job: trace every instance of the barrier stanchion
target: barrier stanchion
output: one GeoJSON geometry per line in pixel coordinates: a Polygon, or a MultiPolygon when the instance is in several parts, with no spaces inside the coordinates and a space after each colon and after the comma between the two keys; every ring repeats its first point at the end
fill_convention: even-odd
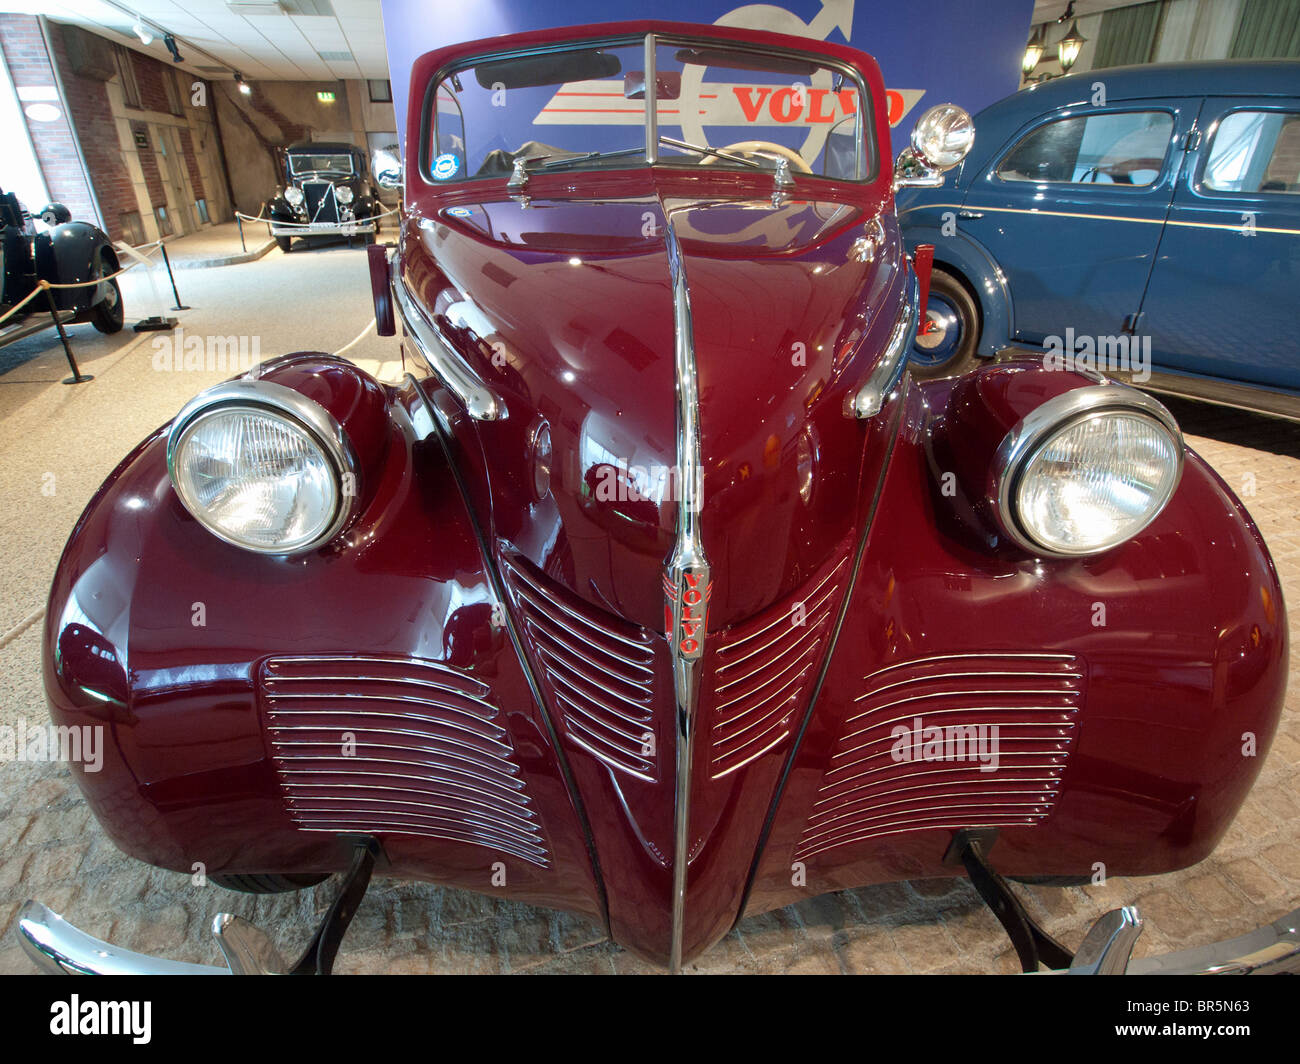
{"type": "Polygon", "coordinates": [[[93,375],[82,375],[72,352],[67,334],[53,298],[52,290],[46,286],[45,293],[51,315],[60,337],[69,365],[72,370],[72,376],[64,379],[62,383],[66,385],[85,383],[93,380],[93,375]]]}
{"type": "Polygon", "coordinates": [[[236,217],[241,243],[241,248],[244,253],[247,253],[247,249],[245,241],[243,225],[243,217],[236,211],[236,217]]]}
{"type": "Polygon", "coordinates": [[[191,309],[190,307],[181,303],[166,247],[164,242],[159,244],[160,248],[167,271],[175,299],[175,303],[171,309],[178,311],[191,309]]]}

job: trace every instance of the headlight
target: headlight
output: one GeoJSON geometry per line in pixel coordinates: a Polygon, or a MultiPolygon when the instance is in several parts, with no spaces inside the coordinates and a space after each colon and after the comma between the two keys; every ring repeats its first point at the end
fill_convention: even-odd
{"type": "Polygon", "coordinates": [[[341,204],[345,205],[349,204],[353,201],[354,195],[353,190],[345,186],[340,187],[336,187],[335,193],[337,201],[341,204]]]}
{"type": "Polygon", "coordinates": [[[1173,417],[1159,402],[1140,392],[1114,384],[1079,388],[1043,403],[1010,432],[998,450],[995,474],[996,513],[1005,533],[1014,541],[1035,554],[1068,557],[1095,554],[1114,547],[1138,534],[1163,510],[1179,482],[1183,459],[1183,441],[1173,417]]]}
{"type": "Polygon", "coordinates": [[[356,464],[349,441],[327,410],[291,388],[265,381],[238,380],[219,385],[191,401],[174,420],[166,452],[172,484],[186,509],[212,533],[227,542],[259,553],[284,554],[304,551],[327,542],[344,526],[356,493],[356,464]]]}
{"type": "Polygon", "coordinates": [[[293,206],[297,207],[302,205],[304,201],[304,192],[299,188],[291,186],[285,190],[284,196],[287,202],[293,206]]]}

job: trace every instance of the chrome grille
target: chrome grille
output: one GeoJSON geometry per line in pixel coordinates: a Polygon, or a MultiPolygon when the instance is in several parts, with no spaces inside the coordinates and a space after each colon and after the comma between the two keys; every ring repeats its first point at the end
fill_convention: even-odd
{"type": "Polygon", "coordinates": [[[304,194],[309,222],[337,223],[339,219],[339,211],[333,184],[327,181],[310,181],[303,181],[301,185],[304,194]]]}
{"type": "Polygon", "coordinates": [[[986,652],[918,659],[891,665],[866,678],[866,687],[846,721],[795,856],[799,861],[836,847],[903,832],[990,826],[1029,826],[1044,820],[1054,808],[1077,732],[1084,677],[1082,664],[1074,654],[986,652]],[[986,729],[984,755],[996,749],[997,763],[968,756],[971,727],[986,729]],[[943,728],[941,746],[914,746],[907,738],[929,728],[943,728]],[[996,747],[992,747],[992,726],[998,726],[996,747]]]}
{"type": "Polygon", "coordinates": [[[640,627],[610,615],[578,599],[525,560],[506,557],[504,569],[517,602],[527,636],[542,667],[544,679],[570,741],[615,769],[648,781],[657,780],[656,761],[642,753],[648,736],[653,732],[654,651],[650,634],[640,627]]]}
{"type": "Polygon", "coordinates": [[[716,779],[736,771],[781,744],[789,736],[796,715],[824,653],[826,637],[831,625],[848,558],[842,557],[797,594],[763,615],[728,632],[720,641],[714,687],[715,697],[711,735],[711,776],[716,779]]]}
{"type": "Polygon", "coordinates": [[[431,662],[386,657],[306,656],[269,658],[262,672],[261,686],[273,758],[292,821],[305,832],[415,835],[492,848],[546,868],[548,851],[520,771],[509,734],[497,721],[500,711],[490,702],[488,686],[462,672],[431,662]]]}

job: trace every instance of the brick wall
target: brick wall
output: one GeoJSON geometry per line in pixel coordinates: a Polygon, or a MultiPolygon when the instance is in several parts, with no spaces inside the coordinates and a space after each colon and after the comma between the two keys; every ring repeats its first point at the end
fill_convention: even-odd
{"type": "Polygon", "coordinates": [[[132,50],[130,56],[140,94],[140,101],[143,109],[163,113],[171,113],[171,104],[162,79],[170,74],[163,65],[132,50]]]}
{"type": "Polygon", "coordinates": [[[123,160],[106,83],[74,72],[67,56],[61,27],[52,24],[50,36],[54,58],[62,74],[67,101],[105,222],[106,230],[113,239],[126,239],[120,216],[139,211],[129,173],[123,160]]]}
{"type": "Polygon", "coordinates": [[[180,137],[184,154],[187,171],[196,199],[206,199],[206,194],[190,128],[181,128],[180,137]]]}
{"type": "MultiPolygon", "coordinates": [[[[27,122],[36,156],[52,199],[63,202],[77,219],[95,221],[97,217],[93,199],[77,151],[77,143],[67,115],[54,122],[27,122]]],[[[16,88],[33,87],[52,87],[57,85],[38,20],[35,16],[16,14],[0,14],[0,47],[16,88]]],[[[39,211],[45,204],[24,204],[31,212],[39,211]]],[[[69,92],[69,108],[76,110],[69,92]]],[[[131,194],[128,181],[125,189],[131,194]]]]}
{"type": "MultiPolygon", "coordinates": [[[[140,96],[141,110],[126,109],[132,134],[144,133],[146,147],[123,148],[119,135],[105,73],[79,73],[71,62],[65,33],[87,32],[52,22],[48,24],[50,42],[48,51],[38,18],[28,15],[0,14],[0,49],[17,87],[57,85],[55,69],[61,74],[67,113],[56,122],[28,122],[37,158],[52,198],[66,203],[75,218],[100,222],[113,239],[140,238],[124,225],[123,216],[139,215],[141,208],[128,166],[129,153],[137,153],[150,205],[166,205],[167,195],[154,145],[156,132],[149,124],[174,114],[165,79],[176,76],[171,65],[128,50],[140,96]]],[[[223,193],[204,187],[204,166],[220,175],[222,167],[216,138],[203,132],[212,115],[191,113],[188,87],[192,78],[187,74],[178,89],[183,114],[169,119],[179,134],[186,172],[196,200],[216,195],[219,202],[208,206],[218,221],[225,209],[223,193]],[[197,134],[180,121],[199,121],[197,134]]],[[[34,212],[45,204],[26,204],[34,212]]]]}

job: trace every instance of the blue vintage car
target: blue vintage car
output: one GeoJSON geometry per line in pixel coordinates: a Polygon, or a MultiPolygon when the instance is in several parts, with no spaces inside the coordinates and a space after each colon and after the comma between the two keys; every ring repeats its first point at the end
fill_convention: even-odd
{"type": "Polygon", "coordinates": [[[913,372],[922,377],[951,376],[1010,347],[1081,362],[1152,389],[1300,419],[1300,61],[1172,63],[1099,70],[1039,83],[991,106],[975,116],[976,146],[940,187],[901,190],[897,208],[909,246],[934,244],[935,264],[925,324],[913,351],[913,372]]]}

